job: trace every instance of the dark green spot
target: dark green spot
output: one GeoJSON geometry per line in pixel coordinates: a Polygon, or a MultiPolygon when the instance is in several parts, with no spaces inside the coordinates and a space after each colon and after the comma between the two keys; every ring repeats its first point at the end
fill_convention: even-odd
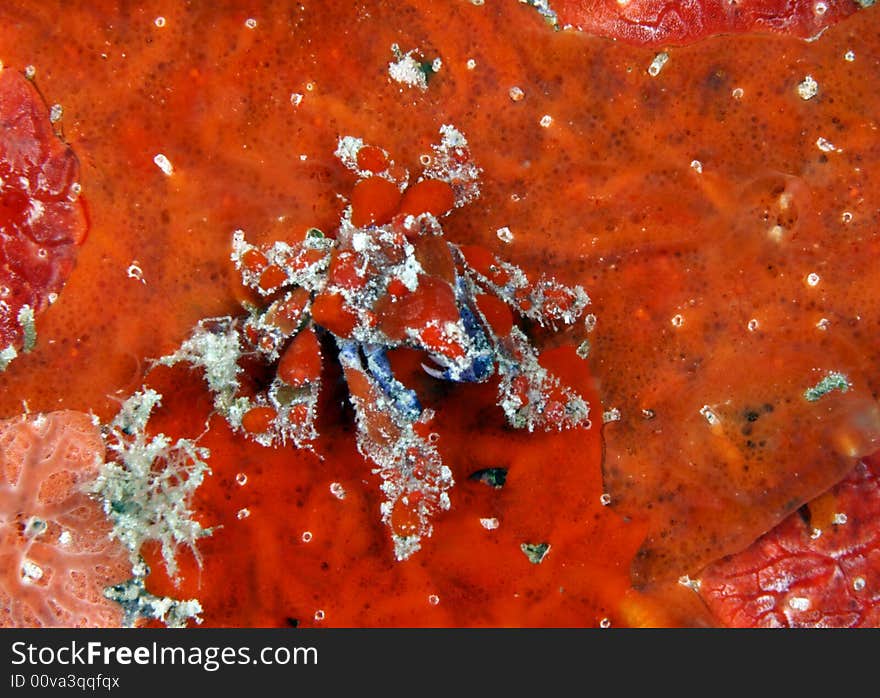
{"type": "Polygon", "coordinates": [[[500,488],[505,485],[508,471],[508,468],[498,467],[479,470],[470,475],[468,479],[482,482],[494,488],[500,488]]]}
{"type": "Polygon", "coordinates": [[[551,547],[549,543],[524,543],[520,545],[522,550],[532,564],[539,564],[541,563],[551,547]]]}

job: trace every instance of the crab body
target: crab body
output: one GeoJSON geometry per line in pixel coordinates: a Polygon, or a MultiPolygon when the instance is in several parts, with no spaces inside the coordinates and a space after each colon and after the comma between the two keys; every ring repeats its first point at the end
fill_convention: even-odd
{"type": "Polygon", "coordinates": [[[359,177],[333,238],[313,228],[300,238],[258,246],[248,243],[242,230],[233,233],[231,258],[246,285],[266,302],[247,306],[246,317],[204,320],[178,352],[160,360],[164,365],[185,361],[203,368],[217,408],[234,428],[267,447],[296,446],[314,449],[316,408],[321,385],[322,361],[320,334],[333,337],[356,416],[359,450],[382,480],[381,520],[390,528],[397,560],[407,559],[431,533],[434,514],[450,507],[453,472],[441,461],[431,429],[432,410],[424,409],[416,393],[395,378],[387,353],[404,346],[424,351],[428,358],[422,368],[436,380],[479,383],[499,375],[499,404],[514,427],[532,430],[590,426],[588,404],[540,365],[537,351],[513,321],[515,312],[543,326],[571,325],[580,318],[590,299],[580,286],[568,287],[547,278],[532,279],[522,270],[482,248],[456,245],[445,238],[440,219],[478,198],[480,170],[472,162],[466,138],[453,126],[444,126],[421,175],[414,183],[384,150],[349,136],[340,139],[335,155],[359,177]],[[270,366],[273,377],[261,390],[245,390],[239,358],[249,353],[270,366]]]}

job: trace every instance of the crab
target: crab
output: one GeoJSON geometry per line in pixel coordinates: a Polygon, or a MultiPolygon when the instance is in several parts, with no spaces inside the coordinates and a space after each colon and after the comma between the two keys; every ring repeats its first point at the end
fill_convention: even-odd
{"type": "Polygon", "coordinates": [[[466,137],[454,127],[446,124],[415,182],[383,149],[351,136],[340,137],[335,155],[358,179],[333,237],[313,228],[298,238],[259,246],[249,243],[243,230],[233,232],[231,258],[244,284],[264,302],[246,305],[246,315],[204,319],[177,352],[158,361],[168,366],[183,361],[203,368],[216,407],[234,429],[266,447],[314,448],[323,359],[322,346],[335,345],[356,417],[358,450],[373,463],[382,483],[381,519],[390,528],[396,559],[408,559],[431,534],[434,514],[449,508],[453,474],[437,452],[432,411],[423,407],[417,394],[394,377],[387,352],[402,346],[422,350],[430,358],[421,367],[437,381],[482,382],[499,375],[499,403],[512,427],[528,429],[590,428],[590,404],[539,364],[537,350],[513,319],[515,313],[551,330],[578,322],[591,300],[581,286],[565,286],[548,277],[535,278],[482,247],[455,244],[446,239],[440,220],[479,198],[479,168],[473,163],[466,137]],[[270,369],[271,380],[262,389],[248,391],[243,387],[240,357],[248,352],[270,369]]]}

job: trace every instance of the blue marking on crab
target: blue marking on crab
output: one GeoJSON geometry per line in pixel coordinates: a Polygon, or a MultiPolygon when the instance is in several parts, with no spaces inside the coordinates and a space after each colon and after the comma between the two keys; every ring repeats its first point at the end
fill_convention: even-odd
{"type": "Polygon", "coordinates": [[[463,359],[452,360],[438,354],[431,354],[430,357],[437,367],[422,364],[422,368],[430,375],[436,379],[454,382],[482,382],[488,379],[494,372],[495,358],[485,333],[473,313],[468,306],[462,305],[459,310],[461,319],[467,335],[475,347],[463,359]]]}
{"type": "Polygon", "coordinates": [[[456,274],[455,295],[460,317],[466,334],[473,346],[463,360],[451,360],[441,355],[432,354],[431,358],[437,366],[436,368],[422,364],[423,369],[434,378],[455,382],[483,382],[494,374],[495,353],[484,328],[470,307],[469,300],[471,295],[465,281],[461,275],[456,274]]]}
{"type": "Polygon", "coordinates": [[[395,378],[392,372],[385,348],[381,345],[375,344],[365,344],[350,340],[337,339],[340,350],[340,359],[344,365],[352,366],[358,368],[371,376],[382,391],[393,403],[398,412],[410,422],[417,421],[422,412],[422,406],[415,392],[408,388],[395,378]]]}

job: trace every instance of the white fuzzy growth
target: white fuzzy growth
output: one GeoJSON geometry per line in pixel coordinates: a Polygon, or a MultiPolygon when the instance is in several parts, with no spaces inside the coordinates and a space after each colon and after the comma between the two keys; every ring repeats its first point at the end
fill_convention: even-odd
{"type": "Polygon", "coordinates": [[[285,445],[290,440],[299,448],[306,447],[319,436],[315,426],[317,415],[317,405],[320,392],[320,380],[316,379],[293,391],[281,379],[275,378],[268,391],[268,402],[273,408],[277,415],[269,432],[254,437],[257,442],[265,446],[285,445]],[[290,414],[295,407],[304,407],[306,416],[300,421],[293,419],[290,414]]]}
{"type": "Polygon", "coordinates": [[[578,346],[576,350],[578,357],[585,360],[589,357],[591,350],[591,343],[589,339],[584,339],[578,346]]]}
{"type": "Polygon", "coordinates": [[[195,546],[197,539],[211,534],[212,530],[204,528],[195,520],[191,505],[192,496],[210,471],[205,461],[209,456],[208,450],[196,446],[192,440],[180,439],[175,442],[163,434],[149,436],[145,431],[151,412],[161,403],[161,395],[149,388],[133,395],[124,402],[118,414],[107,428],[106,438],[108,458],[92,488],[92,493],[98,497],[108,518],[113,524],[112,536],[118,539],[128,548],[133,565],[141,560],[141,547],[148,540],[159,541],[168,573],[173,579],[177,574],[176,550],[181,545],[187,545],[199,561],[195,546]]]}
{"type": "Polygon", "coordinates": [[[351,236],[351,244],[352,248],[355,252],[364,253],[376,248],[376,245],[369,233],[358,230],[351,236]]]}
{"type": "Polygon", "coordinates": [[[417,290],[419,277],[423,272],[423,268],[415,256],[413,246],[408,243],[405,249],[406,256],[403,262],[397,265],[390,270],[389,277],[400,280],[410,292],[417,290]]]}
{"type": "Polygon", "coordinates": [[[455,206],[460,207],[474,200],[480,196],[479,181],[481,170],[471,161],[467,138],[452,124],[445,124],[440,127],[441,141],[432,147],[433,154],[430,165],[425,168],[423,175],[427,178],[439,179],[447,182],[452,186],[455,199],[455,206]]]}
{"type": "Polygon", "coordinates": [[[189,619],[200,625],[202,621],[198,615],[204,611],[198,599],[179,600],[168,597],[159,597],[147,591],[143,582],[149,570],[140,560],[135,567],[135,576],[123,583],[109,587],[104,592],[105,597],[119,604],[123,610],[123,627],[136,627],[141,619],[158,620],[170,628],[185,628],[189,619]]]}
{"type": "MultiPolygon", "coordinates": [[[[214,407],[227,421],[233,429],[241,429],[243,416],[254,407],[272,406],[277,416],[266,433],[248,435],[262,446],[273,447],[291,441],[298,447],[305,447],[318,436],[313,424],[317,415],[317,403],[321,382],[317,380],[295,390],[276,378],[265,395],[261,395],[254,401],[238,394],[240,386],[238,377],[242,370],[237,363],[243,352],[236,321],[226,316],[201,321],[177,351],[156,361],[160,365],[172,366],[182,362],[201,369],[214,399],[214,407]],[[306,418],[298,421],[291,418],[291,412],[297,406],[306,406],[306,418]]],[[[259,317],[252,325],[258,329],[262,327],[259,317]]]]}
{"type": "Polygon", "coordinates": [[[310,291],[317,291],[323,287],[330,254],[335,244],[333,240],[319,235],[307,235],[302,242],[291,245],[280,240],[261,249],[247,242],[243,231],[239,229],[233,232],[231,258],[242,277],[242,283],[258,292],[262,297],[274,294],[279,287],[298,285],[310,291]],[[279,286],[272,288],[264,288],[261,284],[262,270],[255,271],[248,268],[244,263],[244,256],[251,251],[257,251],[266,258],[267,264],[276,266],[286,273],[279,286]],[[315,261],[307,261],[304,256],[315,249],[323,254],[315,261]]]}
{"type": "Polygon", "coordinates": [[[10,345],[0,350],[0,372],[4,371],[13,360],[18,357],[18,352],[14,346],[10,345]]]}
{"type": "Polygon", "coordinates": [[[413,58],[411,51],[399,57],[396,61],[391,61],[388,65],[388,74],[391,79],[400,84],[423,91],[427,90],[428,85],[427,81],[427,77],[419,62],[413,58]]]}
{"type": "Polygon", "coordinates": [[[401,536],[393,535],[394,552],[396,560],[401,561],[406,560],[421,549],[421,535],[405,536],[401,536]]]}
{"type": "Polygon", "coordinates": [[[239,387],[238,376],[242,369],[237,365],[242,351],[234,319],[226,317],[211,318],[200,321],[190,336],[177,351],[156,361],[157,365],[172,366],[182,361],[203,369],[206,382],[215,397],[215,406],[224,414],[232,404],[233,398],[239,387]]]}
{"type": "Polygon", "coordinates": [[[621,411],[617,408],[612,408],[602,413],[602,418],[603,424],[619,421],[621,420],[621,411]]]}
{"type": "Polygon", "coordinates": [[[368,145],[360,138],[352,136],[340,136],[334,154],[346,168],[364,178],[375,174],[394,182],[400,186],[404,185],[408,177],[408,173],[404,172],[402,182],[396,180],[386,171],[395,165],[388,152],[377,146],[370,146],[379,150],[383,153],[387,166],[385,172],[374,172],[370,170],[360,168],[357,161],[357,157],[360,150],[368,145]]]}
{"type": "MultiPolygon", "coordinates": [[[[556,13],[552,8],[549,0],[520,0],[521,3],[530,5],[535,8],[548,24],[555,29],[559,29],[558,17],[556,13]]],[[[479,4],[483,4],[482,0],[480,0],[479,4]]],[[[475,4],[478,4],[473,0],[471,1],[475,4]]]]}
{"type": "Polygon", "coordinates": [[[357,155],[361,148],[364,147],[364,141],[360,138],[349,136],[341,136],[338,141],[337,147],[334,154],[342,163],[347,168],[358,173],[357,155]]]}
{"type": "Polygon", "coordinates": [[[477,285],[488,289],[518,312],[542,325],[556,328],[559,322],[570,326],[579,318],[590,301],[589,297],[581,286],[564,286],[550,277],[542,276],[535,284],[530,280],[522,269],[512,264],[496,259],[494,266],[508,278],[502,287],[472,268],[467,268],[468,274],[477,285]],[[525,297],[529,302],[529,309],[523,310],[520,301],[525,297]]]}
{"type": "Polygon", "coordinates": [[[461,131],[451,124],[443,124],[439,129],[441,136],[441,146],[445,148],[464,148],[468,146],[468,141],[461,131]]]}

